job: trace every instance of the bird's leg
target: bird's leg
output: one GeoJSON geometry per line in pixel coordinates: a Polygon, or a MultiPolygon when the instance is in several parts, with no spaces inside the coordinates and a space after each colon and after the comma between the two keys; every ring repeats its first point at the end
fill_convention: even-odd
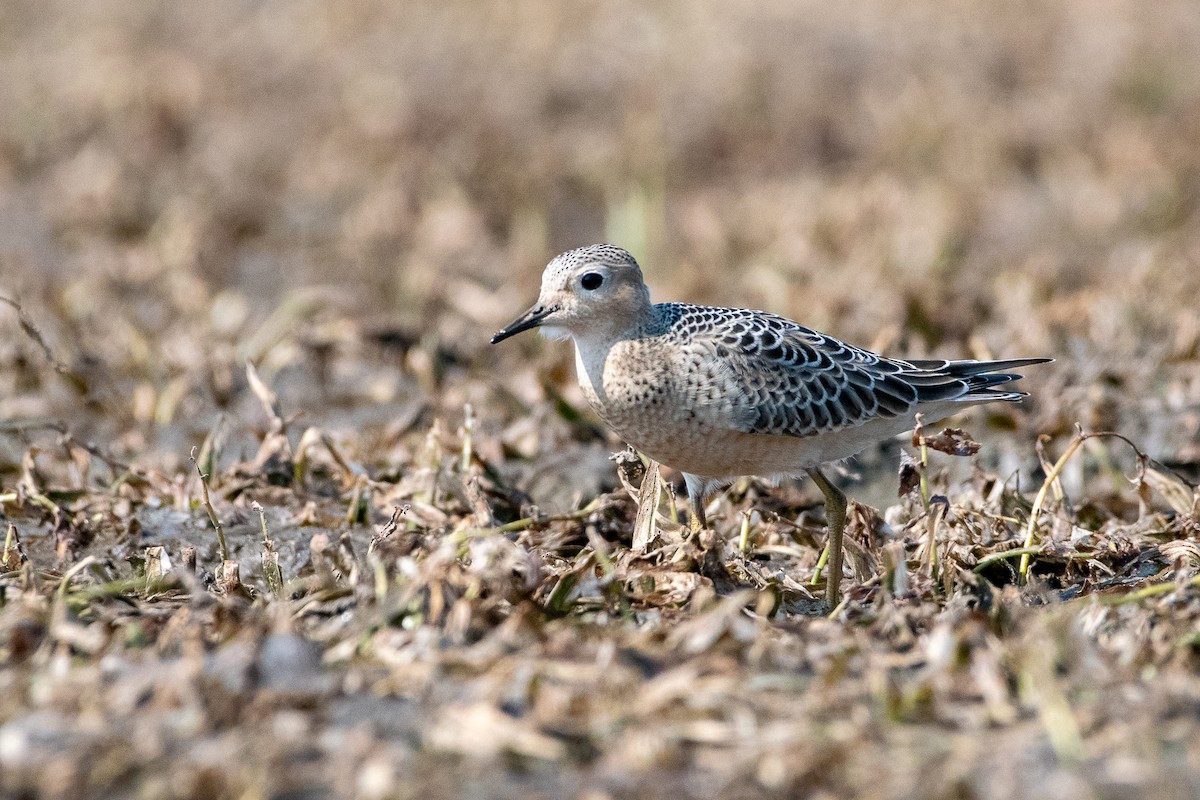
{"type": "Polygon", "coordinates": [[[704,517],[704,498],[702,494],[693,498],[690,491],[688,494],[688,505],[691,506],[691,520],[688,525],[692,533],[696,534],[708,527],[708,521],[704,517]]]}
{"type": "Polygon", "coordinates": [[[826,600],[831,608],[836,608],[840,600],[840,584],[842,576],[843,536],[846,518],[847,501],[845,496],[818,468],[808,469],[808,474],[824,495],[827,520],[829,554],[827,564],[827,583],[826,600]]]}
{"type": "Polygon", "coordinates": [[[695,534],[707,527],[704,509],[705,483],[700,479],[685,473],[684,478],[687,490],[690,515],[689,526],[691,532],[695,534]]]}

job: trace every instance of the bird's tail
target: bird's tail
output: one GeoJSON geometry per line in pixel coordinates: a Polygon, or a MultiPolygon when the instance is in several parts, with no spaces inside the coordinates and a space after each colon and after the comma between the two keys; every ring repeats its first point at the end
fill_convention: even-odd
{"type": "Polygon", "coordinates": [[[1007,371],[1031,365],[1053,362],[1051,358],[1019,358],[1013,359],[985,361],[971,360],[912,360],[906,361],[912,368],[901,373],[900,377],[918,390],[918,402],[955,401],[970,403],[1002,401],[1017,401],[1026,396],[1024,392],[1009,390],[998,390],[993,387],[1014,382],[1023,377],[1020,373],[1007,371]]]}

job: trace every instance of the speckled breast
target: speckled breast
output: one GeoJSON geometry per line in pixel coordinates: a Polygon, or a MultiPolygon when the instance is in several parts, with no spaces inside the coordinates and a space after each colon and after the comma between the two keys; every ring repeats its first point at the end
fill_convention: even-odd
{"type": "Polygon", "coordinates": [[[735,452],[743,435],[736,431],[738,411],[722,386],[719,371],[701,352],[687,352],[655,338],[618,341],[604,353],[590,354],[577,347],[577,367],[582,391],[598,415],[624,440],[658,462],[684,471],[712,475],[726,475],[741,459],[735,452]]]}

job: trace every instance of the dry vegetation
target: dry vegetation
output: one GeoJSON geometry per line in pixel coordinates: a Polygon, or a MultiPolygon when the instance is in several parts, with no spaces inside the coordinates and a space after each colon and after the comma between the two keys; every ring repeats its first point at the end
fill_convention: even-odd
{"type": "Polygon", "coordinates": [[[18,798],[580,797],[1173,798],[1200,795],[1200,403],[1200,22],[1192,0],[1015,2],[511,3],[469,1],[296,3],[10,0],[0,5],[0,502],[0,796],[18,798]],[[958,420],[984,447],[972,457],[906,443],[905,494],[897,499],[898,446],[882,445],[841,477],[853,498],[845,604],[831,611],[820,602],[821,498],[810,485],[737,484],[709,510],[715,531],[688,539],[676,522],[669,474],[642,495],[658,514],[633,545],[642,465],[591,418],[573,385],[570,349],[528,336],[493,349],[486,338],[533,298],[542,263],[557,250],[598,240],[618,241],[641,256],[658,297],[764,307],[896,355],[1054,355],[1058,363],[1029,372],[1029,403],[958,420]]]}

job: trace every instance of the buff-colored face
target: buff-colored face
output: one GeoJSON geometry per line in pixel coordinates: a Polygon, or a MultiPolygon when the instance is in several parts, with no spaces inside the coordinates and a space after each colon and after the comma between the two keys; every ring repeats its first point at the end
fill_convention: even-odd
{"type": "Polygon", "coordinates": [[[609,245],[594,245],[564,252],[549,263],[544,272],[538,302],[491,339],[493,344],[528,329],[540,326],[544,335],[559,338],[575,335],[598,326],[606,327],[627,321],[631,324],[649,304],[649,298],[640,269],[631,255],[623,249],[609,245]]]}

